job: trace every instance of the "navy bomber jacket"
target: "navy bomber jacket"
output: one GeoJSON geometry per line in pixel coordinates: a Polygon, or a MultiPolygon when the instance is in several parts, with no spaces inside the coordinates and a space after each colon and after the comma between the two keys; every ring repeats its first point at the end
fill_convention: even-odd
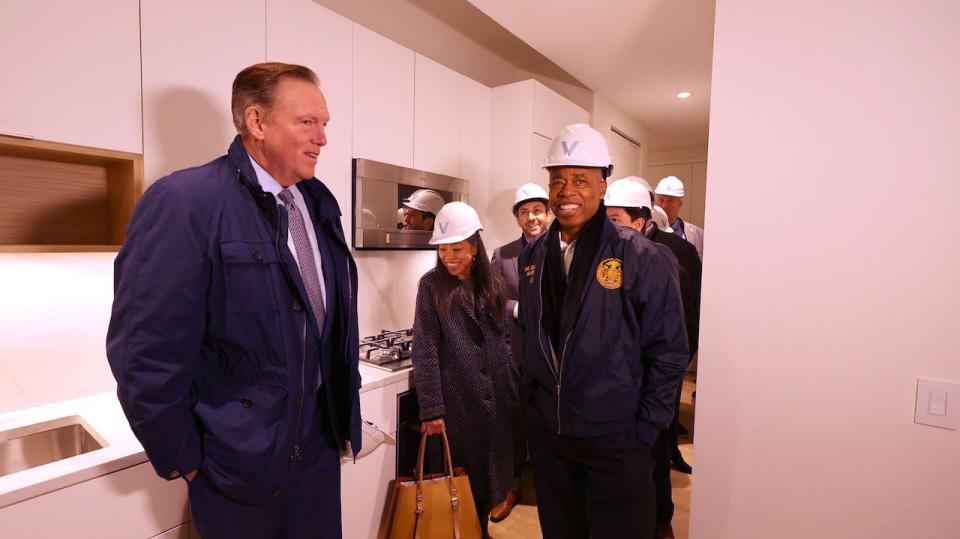
{"type": "Polygon", "coordinates": [[[640,440],[652,445],[659,431],[668,427],[674,415],[675,395],[690,357],[685,330],[676,259],[668,249],[647,239],[640,233],[605,221],[600,237],[601,245],[591,267],[596,268],[586,285],[575,323],[565,343],[552,343],[541,322],[543,315],[543,270],[548,236],[560,233],[555,231],[542,234],[522,254],[520,260],[520,323],[524,331],[523,371],[528,409],[554,433],[572,437],[592,437],[634,428],[640,440]]]}

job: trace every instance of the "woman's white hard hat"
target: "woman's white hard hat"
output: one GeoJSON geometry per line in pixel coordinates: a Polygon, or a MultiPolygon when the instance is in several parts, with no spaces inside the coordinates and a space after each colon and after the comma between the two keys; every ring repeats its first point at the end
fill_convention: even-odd
{"type": "Polygon", "coordinates": [[[432,245],[436,245],[454,243],[465,240],[483,228],[477,213],[471,206],[463,202],[456,201],[445,204],[436,215],[433,234],[429,242],[432,245]]]}

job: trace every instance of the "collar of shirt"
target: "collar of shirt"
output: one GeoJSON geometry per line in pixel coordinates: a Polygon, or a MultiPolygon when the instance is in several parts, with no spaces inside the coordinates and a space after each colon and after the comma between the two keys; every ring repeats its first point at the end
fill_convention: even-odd
{"type": "MultiPolygon", "coordinates": [[[[251,162],[261,188],[265,191],[273,194],[278,205],[285,205],[279,198],[279,193],[285,188],[252,158],[248,156],[251,162]]],[[[298,208],[302,216],[309,221],[309,211],[302,194],[294,184],[288,188],[294,198],[294,203],[298,208]]],[[[322,268],[320,254],[315,232],[312,226],[306,226],[307,236],[313,252],[316,268],[322,268]]],[[[288,247],[299,267],[299,257],[292,236],[288,234],[288,247]]],[[[318,271],[321,284],[321,293],[325,295],[323,272],[318,271]]]]}
{"type": "Polygon", "coordinates": [[[565,275],[569,276],[569,273],[576,247],[576,239],[568,244],[561,239],[560,242],[561,256],[564,266],[564,271],[565,275]]]}
{"type": "MultiPolygon", "coordinates": [[[[279,198],[279,194],[284,188],[273,178],[271,174],[264,169],[253,157],[248,156],[256,175],[258,183],[264,191],[272,193],[279,204],[282,204],[279,198]]],[[[300,191],[297,189],[292,187],[291,192],[300,191]]]]}

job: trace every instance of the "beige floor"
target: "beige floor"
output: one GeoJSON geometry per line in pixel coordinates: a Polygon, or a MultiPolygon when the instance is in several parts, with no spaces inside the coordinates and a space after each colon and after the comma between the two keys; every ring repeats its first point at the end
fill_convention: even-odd
{"type": "MultiPolygon", "coordinates": [[[[533,539],[542,538],[538,518],[532,479],[529,473],[524,476],[522,488],[522,500],[507,519],[499,523],[491,523],[490,534],[495,539],[533,539]]],[[[692,484],[692,477],[672,470],[671,475],[675,513],[672,524],[677,539],[684,539],[688,538],[690,499],[692,484]]],[[[681,402],[681,422],[690,430],[691,436],[680,439],[680,449],[687,462],[694,466],[693,431],[693,401],[690,394],[697,388],[691,377],[684,381],[681,402]]]]}

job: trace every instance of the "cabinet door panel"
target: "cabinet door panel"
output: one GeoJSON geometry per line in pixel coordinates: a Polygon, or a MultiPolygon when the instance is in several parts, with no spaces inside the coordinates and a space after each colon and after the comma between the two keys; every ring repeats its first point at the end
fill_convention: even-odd
{"type": "Polygon", "coordinates": [[[488,189],[490,118],[490,106],[491,92],[489,88],[464,76],[461,82],[462,113],[461,118],[461,153],[461,176],[470,182],[470,204],[482,215],[488,214],[488,189]]]}
{"type": "Polygon", "coordinates": [[[564,126],[575,123],[589,123],[589,113],[554,91],[535,80],[534,85],[534,109],[533,113],[534,123],[534,131],[550,139],[556,136],[564,126]]]}
{"type": "Polygon", "coordinates": [[[353,85],[353,125],[354,157],[371,159],[401,166],[413,167],[414,96],[414,52],[359,25],[354,24],[353,85]]]}
{"type": "Polygon", "coordinates": [[[162,176],[179,169],[202,164],[224,154],[236,133],[231,114],[232,83],[237,73],[249,65],[265,61],[265,43],[264,0],[210,0],[202,2],[187,0],[141,2],[144,114],[144,173],[145,187],[162,176]]]}
{"type": "Polygon", "coordinates": [[[313,2],[298,0],[267,0],[267,60],[300,64],[311,68],[317,75],[331,116],[326,131],[328,144],[321,151],[314,174],[329,187],[340,204],[344,230],[351,228],[351,211],[353,138],[352,119],[353,114],[352,77],[353,22],[313,2]]]}
{"type": "Polygon", "coordinates": [[[0,3],[0,68],[5,75],[3,85],[3,103],[0,107],[0,132],[29,135],[40,139],[137,153],[141,153],[140,36],[138,3],[127,0],[90,0],[83,2],[64,0],[7,1],[0,3]]]}
{"type": "MultiPolygon", "coordinates": [[[[552,139],[533,132],[531,135],[531,146],[532,150],[530,162],[530,174],[528,178],[524,178],[522,182],[533,182],[547,189],[549,176],[547,171],[543,167],[552,139]]],[[[517,187],[522,183],[518,182],[517,187]]]]}
{"type": "Polygon", "coordinates": [[[458,73],[424,56],[417,54],[415,60],[414,150],[414,168],[456,177],[460,177],[461,173],[460,150],[461,146],[461,79],[466,78],[458,73]]]}
{"type": "Polygon", "coordinates": [[[157,477],[149,462],[135,466],[0,509],[0,528],[5,538],[58,537],[101,539],[113,539],[148,538],[187,522],[187,485],[183,480],[169,481],[157,477]]]}

